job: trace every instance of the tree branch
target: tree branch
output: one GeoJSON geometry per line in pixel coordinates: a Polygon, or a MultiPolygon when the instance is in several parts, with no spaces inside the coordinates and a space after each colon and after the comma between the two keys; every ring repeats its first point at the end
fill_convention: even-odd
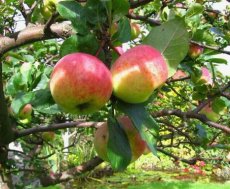
{"type": "Polygon", "coordinates": [[[134,20],[141,20],[141,21],[149,23],[151,25],[157,26],[161,25],[160,21],[159,20],[155,20],[150,18],[147,16],[145,16],[137,15],[133,13],[129,13],[129,14],[125,16],[127,17],[134,20]]]}
{"type": "Polygon", "coordinates": [[[71,128],[82,127],[96,127],[96,128],[100,126],[103,122],[86,122],[81,120],[81,121],[72,122],[64,123],[53,124],[46,126],[38,126],[23,130],[16,133],[16,139],[19,138],[33,134],[41,132],[53,131],[61,129],[71,128]]]}
{"type": "Polygon", "coordinates": [[[145,5],[149,3],[155,1],[153,0],[140,0],[136,1],[130,0],[130,8],[132,9],[137,8],[143,5],[145,5]]]}
{"type": "Polygon", "coordinates": [[[193,41],[190,42],[197,45],[198,45],[204,48],[206,48],[217,51],[223,53],[230,55],[230,51],[223,50],[223,48],[222,47],[218,47],[217,45],[217,47],[206,45],[193,41]]]}
{"type": "Polygon", "coordinates": [[[94,157],[94,158],[86,162],[81,165],[75,167],[61,173],[59,173],[51,175],[44,176],[40,178],[40,180],[43,186],[55,185],[56,184],[67,181],[74,178],[74,176],[80,175],[81,174],[92,170],[97,166],[103,162],[103,160],[102,159],[98,157],[94,157]]]}
{"type": "Polygon", "coordinates": [[[154,112],[153,115],[153,117],[162,117],[172,115],[174,115],[183,119],[186,118],[192,118],[200,120],[203,123],[209,126],[214,128],[219,129],[228,134],[230,134],[230,127],[225,126],[214,122],[210,121],[205,115],[192,112],[193,111],[185,112],[180,111],[182,110],[176,109],[174,110],[162,110],[158,112],[154,112]]]}
{"type": "Polygon", "coordinates": [[[26,27],[24,30],[14,33],[12,36],[8,37],[0,37],[0,56],[7,52],[8,51],[20,46],[33,42],[38,41],[60,37],[61,38],[67,37],[74,33],[72,28],[70,22],[63,22],[61,23],[51,24],[50,29],[51,33],[44,32],[46,26],[44,25],[34,25],[26,27]]]}
{"type": "Polygon", "coordinates": [[[10,122],[10,118],[9,118],[7,106],[4,93],[3,86],[2,69],[2,63],[0,63],[0,146],[2,146],[6,145],[12,141],[13,137],[13,126],[10,122]]]}

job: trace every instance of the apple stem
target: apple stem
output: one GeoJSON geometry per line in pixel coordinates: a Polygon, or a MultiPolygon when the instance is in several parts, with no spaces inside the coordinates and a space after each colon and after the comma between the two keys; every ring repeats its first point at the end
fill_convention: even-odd
{"type": "Polygon", "coordinates": [[[99,55],[99,54],[102,50],[102,49],[105,44],[105,40],[102,40],[100,44],[100,46],[97,51],[95,55],[97,58],[99,55]]]}

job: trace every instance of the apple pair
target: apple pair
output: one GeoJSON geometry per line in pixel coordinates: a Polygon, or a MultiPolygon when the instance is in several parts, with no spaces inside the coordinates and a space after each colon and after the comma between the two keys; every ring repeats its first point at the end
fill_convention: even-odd
{"type": "Polygon", "coordinates": [[[51,76],[50,85],[51,93],[55,101],[64,111],[75,114],[87,114],[95,112],[105,105],[105,104],[110,98],[112,91],[117,98],[129,103],[141,103],[146,101],[150,97],[154,90],[164,83],[168,76],[168,70],[166,61],[160,52],[151,46],[145,45],[139,45],[123,53],[113,64],[110,71],[98,58],[91,55],[83,53],[75,53],[67,55],[58,61],[58,62],[55,66],[51,76]]]}

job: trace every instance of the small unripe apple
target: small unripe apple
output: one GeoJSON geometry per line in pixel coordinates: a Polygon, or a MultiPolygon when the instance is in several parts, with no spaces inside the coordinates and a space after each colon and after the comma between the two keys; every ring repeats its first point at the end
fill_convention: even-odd
{"type": "Polygon", "coordinates": [[[47,131],[49,132],[43,132],[42,135],[43,140],[47,141],[45,142],[53,141],[55,137],[55,132],[51,131],[47,131]]]}
{"type": "Polygon", "coordinates": [[[115,96],[120,99],[126,102],[131,103],[141,103],[146,101],[150,97],[154,90],[163,84],[167,80],[168,76],[168,69],[166,61],[161,53],[156,49],[151,46],[147,45],[140,45],[130,49],[120,56],[114,63],[111,68],[112,77],[113,83],[113,91],[115,96]]]}
{"type": "Polygon", "coordinates": [[[30,121],[31,123],[32,115],[33,108],[31,104],[26,104],[19,112],[18,117],[20,122],[24,124],[28,124],[30,121]]]}
{"type": "Polygon", "coordinates": [[[213,20],[217,18],[218,17],[218,13],[216,12],[212,12],[214,11],[210,12],[207,12],[207,14],[209,17],[210,18],[213,20]]]}
{"type": "Polygon", "coordinates": [[[51,75],[50,84],[50,90],[54,100],[64,111],[69,113],[76,114],[88,114],[93,113],[97,111],[103,107],[110,98],[112,91],[112,81],[111,74],[109,70],[104,64],[104,63],[94,56],[84,53],[73,53],[63,57],[57,62],[51,75]]]}
{"type": "Polygon", "coordinates": [[[172,77],[172,79],[177,80],[175,79],[180,79],[188,76],[187,75],[185,72],[181,70],[177,70],[176,72],[172,77]]]}
{"type": "Polygon", "coordinates": [[[212,75],[206,67],[202,67],[201,70],[202,74],[200,78],[200,81],[210,85],[213,85],[212,75]]]}
{"type": "Polygon", "coordinates": [[[202,110],[198,113],[203,114],[210,120],[215,122],[219,120],[220,119],[220,115],[218,113],[214,112],[212,108],[211,103],[207,104],[203,109],[202,107],[202,110]]]}
{"type": "Polygon", "coordinates": [[[27,104],[20,110],[19,114],[19,118],[24,119],[29,117],[30,116],[31,116],[33,109],[31,104],[27,104]]]}
{"type": "Polygon", "coordinates": [[[45,19],[49,19],[55,11],[56,10],[56,6],[59,1],[62,1],[60,0],[43,0],[43,6],[41,10],[41,12],[45,19]]]}
{"type": "MultiPolygon", "coordinates": [[[[142,140],[140,135],[136,129],[133,125],[132,121],[126,116],[124,116],[118,118],[118,121],[122,126],[127,136],[130,146],[132,154],[132,158],[131,161],[135,161],[136,160],[143,154],[146,149],[146,142],[143,140],[142,140]]],[[[106,161],[108,161],[107,152],[107,145],[109,137],[109,135],[107,123],[104,123],[99,127],[95,133],[94,138],[94,146],[97,153],[99,157],[106,161]]]]}
{"type": "Polygon", "coordinates": [[[196,0],[196,4],[197,3],[203,4],[204,2],[204,0],[196,0]]]}
{"type": "Polygon", "coordinates": [[[137,38],[138,38],[138,37],[141,32],[139,24],[135,23],[132,23],[130,24],[131,28],[131,40],[133,40],[137,38]]]}
{"type": "Polygon", "coordinates": [[[189,47],[188,55],[192,58],[194,59],[198,57],[202,54],[204,49],[202,49],[204,48],[198,45],[194,44],[191,43],[189,47]]]}

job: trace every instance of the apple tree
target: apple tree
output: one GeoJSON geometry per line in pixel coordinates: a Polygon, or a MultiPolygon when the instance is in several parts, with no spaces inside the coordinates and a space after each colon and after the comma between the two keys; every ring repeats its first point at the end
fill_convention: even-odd
{"type": "Polygon", "coordinates": [[[230,6],[227,1],[188,0],[184,1],[175,0],[44,0],[0,0],[1,17],[0,22],[0,163],[2,186],[12,188],[16,186],[13,176],[23,174],[22,177],[38,178],[39,183],[46,186],[64,182],[93,169],[104,161],[108,162],[114,170],[123,170],[144,153],[165,154],[176,162],[180,161],[192,165],[199,161],[228,162],[227,155],[229,149],[230,119],[229,115],[230,83],[230,71],[224,74],[218,70],[221,65],[229,65],[228,59],[220,56],[230,55],[230,51],[226,50],[230,42],[230,6]],[[71,153],[77,156],[79,165],[69,166],[66,162],[71,153]],[[216,2],[226,4],[223,11],[213,8],[216,2]],[[175,150],[187,148],[188,156],[175,150]],[[12,149],[11,144],[20,145],[21,151],[12,149]],[[85,150],[87,155],[80,157],[77,150],[85,150]],[[218,155],[208,153],[214,149],[218,151],[218,155]],[[21,164],[14,158],[19,157],[21,164]],[[95,133],[94,138],[90,137],[95,133]]]}

